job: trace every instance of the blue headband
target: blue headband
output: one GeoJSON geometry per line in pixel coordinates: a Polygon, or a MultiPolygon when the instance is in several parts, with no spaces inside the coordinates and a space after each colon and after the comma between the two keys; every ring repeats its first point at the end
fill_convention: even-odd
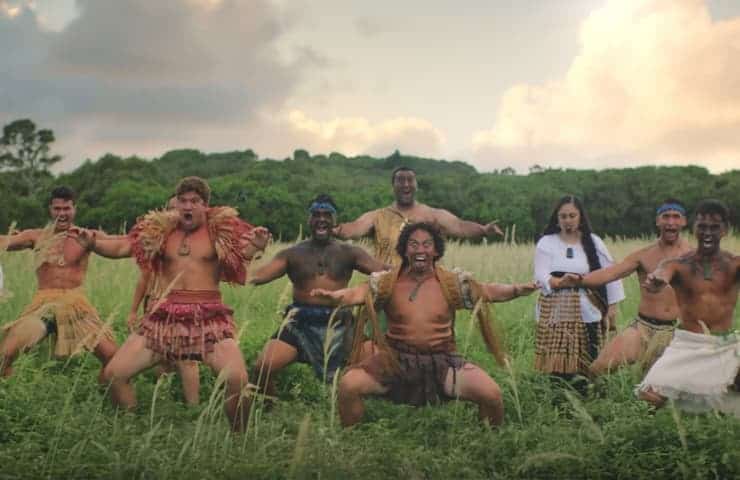
{"type": "Polygon", "coordinates": [[[333,214],[337,214],[336,210],[333,205],[327,202],[313,202],[309,208],[308,210],[310,214],[320,209],[329,211],[333,214]]]}
{"type": "Polygon", "coordinates": [[[665,212],[671,210],[676,211],[686,217],[686,212],[684,207],[679,204],[675,203],[667,203],[660,206],[656,211],[656,215],[660,215],[665,212]]]}

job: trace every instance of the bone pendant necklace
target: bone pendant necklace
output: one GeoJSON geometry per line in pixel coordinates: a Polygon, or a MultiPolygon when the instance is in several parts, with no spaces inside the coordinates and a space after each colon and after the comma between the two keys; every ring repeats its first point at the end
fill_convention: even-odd
{"type": "Polygon", "coordinates": [[[189,256],[191,252],[190,244],[188,240],[189,232],[186,232],[183,237],[178,248],[178,255],[181,256],[189,256]]]}
{"type": "Polygon", "coordinates": [[[416,298],[421,287],[424,282],[430,278],[430,276],[428,276],[420,280],[416,280],[416,284],[414,288],[412,290],[408,298],[409,302],[413,302],[416,298]]]}

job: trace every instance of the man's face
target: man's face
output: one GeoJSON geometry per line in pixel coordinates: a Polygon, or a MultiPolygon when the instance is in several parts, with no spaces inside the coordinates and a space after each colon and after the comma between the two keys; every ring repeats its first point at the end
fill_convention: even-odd
{"type": "Polygon", "coordinates": [[[680,237],[680,232],[685,228],[687,223],[686,218],[683,214],[675,210],[668,210],[663,212],[656,217],[656,225],[659,231],[660,238],[667,243],[675,243],[680,237]]]}
{"type": "Polygon", "coordinates": [[[577,207],[572,203],[563,204],[558,211],[558,224],[562,232],[573,233],[579,231],[580,221],[580,213],[577,207]]]}
{"type": "Polygon", "coordinates": [[[434,266],[434,261],[438,254],[436,248],[432,235],[428,232],[422,229],[418,229],[412,233],[406,246],[406,256],[410,269],[418,273],[426,272],[432,270],[434,266]]]}
{"type": "Polygon", "coordinates": [[[417,189],[416,177],[414,172],[410,171],[398,171],[393,178],[393,189],[397,204],[402,205],[413,205],[415,193],[417,189]]]}
{"type": "Polygon", "coordinates": [[[55,222],[55,230],[59,231],[66,230],[71,227],[74,221],[76,210],[74,202],[71,200],[67,200],[59,198],[53,198],[49,206],[49,211],[51,219],[55,222]]]}
{"type": "Polygon", "coordinates": [[[197,229],[205,222],[207,205],[201,197],[195,192],[186,192],[177,196],[176,204],[176,208],[179,214],[181,228],[187,231],[191,231],[197,229]]]}
{"type": "Polygon", "coordinates": [[[697,214],[694,224],[694,234],[698,242],[697,249],[699,253],[706,255],[716,253],[720,247],[720,241],[727,231],[727,227],[718,214],[697,214]]]}
{"type": "Polygon", "coordinates": [[[336,222],[334,213],[330,210],[322,208],[316,208],[312,210],[308,219],[308,225],[313,238],[319,240],[328,240],[331,236],[331,232],[336,222]]]}

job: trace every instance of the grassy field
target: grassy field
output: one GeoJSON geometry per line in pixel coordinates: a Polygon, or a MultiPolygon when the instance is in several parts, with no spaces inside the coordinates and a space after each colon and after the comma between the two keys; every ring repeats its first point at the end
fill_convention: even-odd
{"type": "MultiPolygon", "coordinates": [[[[248,433],[240,435],[229,434],[213,376],[202,368],[202,406],[187,409],[182,402],[179,380],[171,376],[157,382],[152,372],[145,373],[135,380],[140,404],[135,414],[116,413],[95,380],[99,366],[94,356],[85,355],[64,362],[52,358],[48,341],[16,361],[16,376],[0,382],[0,478],[356,478],[360,479],[485,478],[740,478],[740,420],[716,415],[690,416],[669,407],[653,414],[631,394],[639,373],[630,368],[598,381],[590,397],[583,399],[552,386],[548,378],[533,372],[534,296],[495,306],[495,314],[503,326],[513,363],[509,370],[496,367],[464,311],[458,314],[457,333],[459,349],[491,373],[504,390],[506,414],[504,427],[492,431],[479,425],[475,408],[460,402],[417,409],[376,400],[369,401],[365,423],[349,430],[339,428],[333,387],[320,384],[305,365],[290,366],[279,378],[280,402],[268,412],[256,406],[248,433]]],[[[225,299],[235,310],[240,329],[240,343],[249,366],[280,321],[279,313],[291,297],[287,279],[263,287],[223,288],[225,299]]],[[[482,280],[504,282],[525,281],[531,278],[533,245],[474,246],[451,244],[444,264],[466,268],[482,280]]],[[[125,319],[137,273],[131,260],[112,261],[94,258],[85,284],[91,300],[115,327],[119,342],[125,338],[125,319]]],[[[36,289],[31,257],[26,252],[0,255],[6,275],[6,288],[15,295],[0,307],[0,323],[14,319],[36,289]]],[[[625,282],[628,299],[621,304],[619,327],[626,325],[636,311],[639,290],[634,276],[625,282]]],[[[648,241],[608,243],[617,259],[648,241]]],[[[726,239],[724,248],[739,253],[740,239],[726,239]]],[[[275,245],[267,255],[284,246],[275,245]]]]}

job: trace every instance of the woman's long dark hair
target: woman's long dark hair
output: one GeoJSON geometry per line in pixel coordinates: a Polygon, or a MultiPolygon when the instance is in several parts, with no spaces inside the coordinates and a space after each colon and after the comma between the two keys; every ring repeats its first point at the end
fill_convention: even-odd
{"type": "MultiPolygon", "coordinates": [[[[598,257],[595,245],[592,236],[592,228],[582,202],[579,198],[573,195],[566,195],[560,199],[556,205],[544,230],[542,235],[556,234],[561,231],[558,221],[558,212],[563,205],[572,204],[576,207],[580,215],[579,229],[581,233],[581,242],[588,261],[590,271],[598,270],[602,267],[598,257]]],[[[604,301],[608,307],[608,298],[605,284],[597,289],[597,291],[604,301]]]]}

